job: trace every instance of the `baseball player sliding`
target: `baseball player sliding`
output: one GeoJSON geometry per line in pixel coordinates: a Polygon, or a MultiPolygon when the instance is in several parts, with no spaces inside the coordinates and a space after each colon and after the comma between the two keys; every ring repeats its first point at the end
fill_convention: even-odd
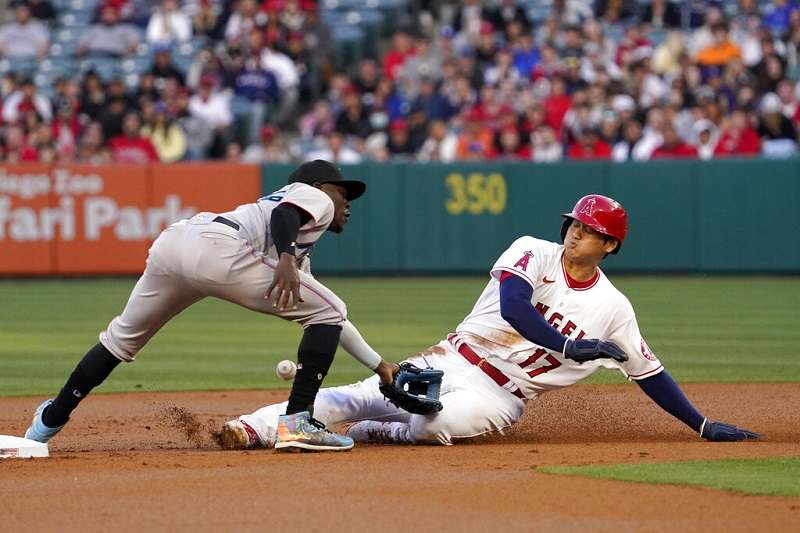
{"type": "MultiPolygon", "coordinates": [[[[321,389],[315,401],[315,416],[329,424],[355,422],[345,433],[358,442],[451,444],[455,440],[503,430],[519,420],[526,402],[545,392],[572,385],[603,367],[617,369],[636,383],[658,405],[709,441],[735,441],[759,438],[757,433],[706,418],[693,406],[642,338],[631,302],[613,286],[598,265],[609,254],[618,254],[627,233],[627,216],[622,206],[611,198],[593,194],[581,198],[570,212],[565,214],[561,231],[562,245],[526,236],[515,240],[493,265],[489,282],[471,312],[448,338],[409,361],[421,367],[429,365],[444,372],[440,396],[442,411],[428,415],[413,415],[387,402],[380,392],[377,376],[349,386],[321,389]]],[[[225,424],[222,431],[227,448],[270,447],[280,440],[279,419],[287,404],[270,405],[225,424]]]]}
{"type": "Polygon", "coordinates": [[[281,428],[282,439],[274,443],[274,447],[337,451],[353,448],[353,439],[327,431],[310,413],[323,378],[328,372],[338,345],[379,375],[382,381],[391,382],[398,366],[384,362],[367,344],[347,317],[346,306],[338,297],[310,274],[310,253],[317,240],[327,231],[342,233],[350,215],[350,203],[365,193],[366,185],[362,181],[345,180],[338,169],[326,161],[316,160],[301,165],[289,176],[288,185],[269,195],[225,213],[201,213],[173,224],[163,231],[150,248],[146,268],[134,288],[122,313],[112,320],[95,345],[78,364],[57,397],[45,401],[37,409],[25,437],[45,443],[63,428],[73,411],[91,390],[102,383],[120,362],[131,362],[148,341],[166,322],[189,306],[206,297],[217,297],[256,311],[296,322],[303,326],[304,333],[298,349],[298,368],[288,402],[274,425],[281,428]]]}

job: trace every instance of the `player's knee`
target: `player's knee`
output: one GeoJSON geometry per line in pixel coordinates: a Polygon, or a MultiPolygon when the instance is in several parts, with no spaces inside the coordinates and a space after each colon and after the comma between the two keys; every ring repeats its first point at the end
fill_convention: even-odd
{"type": "Polygon", "coordinates": [[[113,323],[104,331],[100,333],[99,338],[101,344],[112,354],[123,362],[130,362],[134,361],[136,355],[141,349],[144,343],[136,336],[122,334],[114,327],[113,323]]]}
{"type": "Polygon", "coordinates": [[[456,423],[451,416],[442,411],[434,415],[415,415],[411,417],[410,424],[410,434],[415,443],[424,444],[432,444],[451,445],[456,423]]]}
{"type": "Polygon", "coordinates": [[[300,321],[304,328],[316,324],[341,326],[345,321],[347,317],[347,308],[344,302],[334,296],[326,301],[326,305],[321,307],[311,314],[300,321]]]}

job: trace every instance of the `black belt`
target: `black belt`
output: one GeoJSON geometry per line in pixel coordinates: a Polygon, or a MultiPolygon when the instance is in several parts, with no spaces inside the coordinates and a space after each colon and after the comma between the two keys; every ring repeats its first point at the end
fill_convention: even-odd
{"type": "Polygon", "coordinates": [[[240,226],[236,223],[232,221],[221,216],[216,216],[213,220],[213,222],[217,222],[228,226],[236,230],[237,232],[240,228],[240,226]]]}

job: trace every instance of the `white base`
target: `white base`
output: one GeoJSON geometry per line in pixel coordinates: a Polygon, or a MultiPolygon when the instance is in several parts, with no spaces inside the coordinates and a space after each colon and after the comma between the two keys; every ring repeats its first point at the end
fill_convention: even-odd
{"type": "Polygon", "coordinates": [[[11,458],[48,457],[49,457],[48,444],[13,436],[0,435],[0,459],[11,458]]]}

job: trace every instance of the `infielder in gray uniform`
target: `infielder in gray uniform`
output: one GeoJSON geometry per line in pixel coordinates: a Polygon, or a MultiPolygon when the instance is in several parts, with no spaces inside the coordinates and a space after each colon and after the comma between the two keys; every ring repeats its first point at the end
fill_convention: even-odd
{"type": "Polygon", "coordinates": [[[304,333],[298,349],[298,367],[285,414],[281,418],[282,437],[275,448],[300,448],[318,450],[348,450],[354,445],[351,439],[328,431],[310,415],[316,395],[333,359],[338,345],[380,376],[382,381],[390,383],[398,365],[385,362],[364,340],[347,318],[346,305],[332,292],[310,274],[310,251],[325,231],[342,232],[349,218],[350,202],[365,193],[366,185],[362,181],[344,180],[339,170],[327,161],[317,160],[301,165],[289,176],[288,185],[254,202],[225,213],[200,213],[189,219],[176,222],[163,231],[150,248],[145,271],[135,286],[122,313],[113,319],[75,369],[56,398],[46,400],[37,409],[25,437],[45,443],[63,428],[72,412],[89,392],[104,381],[120,362],[131,362],[152,336],[174,316],[205,297],[217,297],[259,312],[294,321],[303,326],[304,333]]]}

